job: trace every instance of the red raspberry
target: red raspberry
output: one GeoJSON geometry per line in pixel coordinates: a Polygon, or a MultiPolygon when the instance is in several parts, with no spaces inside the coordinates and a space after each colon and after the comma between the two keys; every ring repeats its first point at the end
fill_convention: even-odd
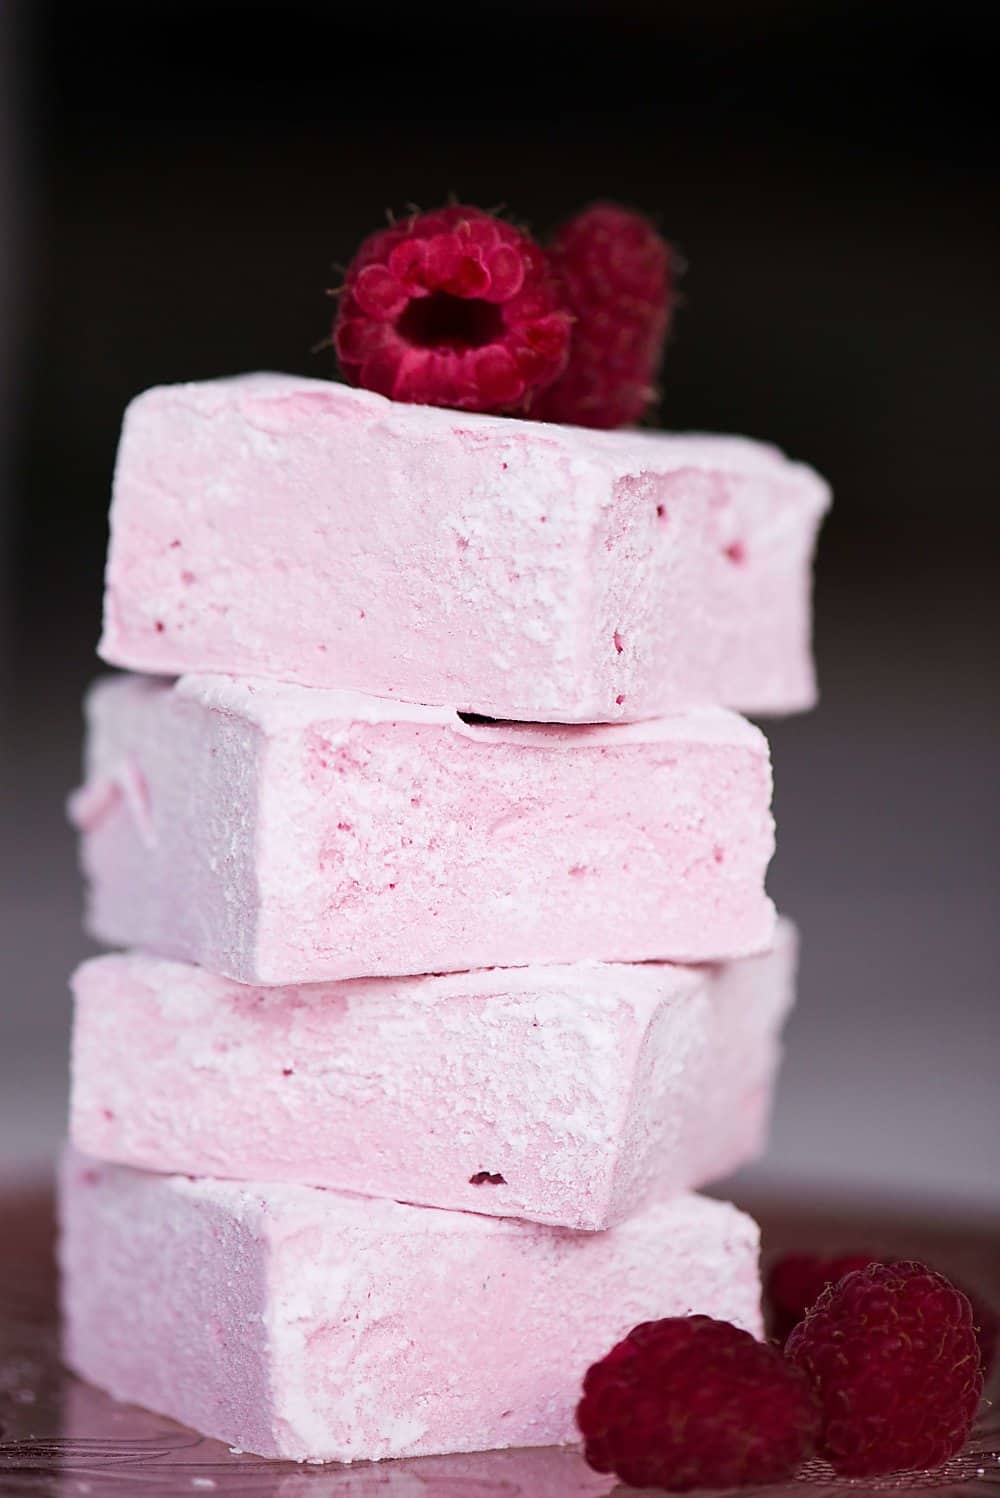
{"type": "Polygon", "coordinates": [[[585,1459],[598,1472],[612,1472],[632,1487],[656,1487],[679,1492],[701,1487],[720,1488],[782,1480],[813,1451],[821,1417],[809,1383],[777,1350],[728,1323],[697,1315],[640,1324],[587,1372],[576,1419],[585,1439],[585,1459]]]}
{"type": "Polygon", "coordinates": [[[819,1257],[807,1254],[787,1255],[772,1266],[765,1283],[765,1301],[768,1311],[769,1333],[782,1346],[794,1328],[818,1299],[828,1285],[835,1284],[849,1272],[865,1268],[875,1260],[871,1254],[860,1254],[832,1257],[819,1257]]]}
{"type": "MultiPolygon", "coordinates": [[[[771,1336],[782,1344],[819,1298],[827,1285],[836,1285],[845,1274],[877,1262],[894,1262],[890,1260],[879,1260],[867,1252],[826,1258],[803,1254],[786,1256],[773,1265],[767,1279],[765,1298],[768,1305],[771,1336]]],[[[967,1296],[971,1304],[984,1373],[987,1377],[993,1367],[1000,1330],[997,1316],[989,1304],[966,1286],[953,1280],[953,1284],[967,1296]]]]}
{"type": "Polygon", "coordinates": [[[609,429],[638,421],[656,398],[655,384],[674,301],[675,262],[672,250],[646,218],[613,203],[599,201],[562,226],[550,248],[551,258],[565,285],[570,308],[575,316],[570,361],[565,373],[533,406],[531,415],[540,419],[609,429]]]}
{"type": "Polygon", "coordinates": [[[825,1411],[821,1451],[839,1473],[852,1477],[868,1477],[900,1470],[934,1469],[959,1450],[969,1433],[983,1390],[981,1361],[969,1299],[941,1275],[918,1263],[903,1261],[892,1264],[871,1264],[827,1288],[804,1320],[790,1333],[785,1355],[813,1380],[825,1411]]]}
{"type": "Polygon", "coordinates": [[[536,394],[560,375],[568,359],[572,320],[545,253],[527,234],[475,207],[451,206],[381,230],[365,240],[347,271],[334,328],[334,342],[344,377],[351,382],[400,401],[446,406],[481,412],[526,412],[536,394]]]}

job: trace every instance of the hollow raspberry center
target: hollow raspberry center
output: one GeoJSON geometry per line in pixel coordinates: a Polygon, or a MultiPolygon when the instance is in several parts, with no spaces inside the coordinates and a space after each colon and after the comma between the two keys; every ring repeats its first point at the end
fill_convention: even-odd
{"type": "Polygon", "coordinates": [[[461,298],[445,292],[435,292],[427,297],[411,300],[396,324],[399,335],[416,347],[431,349],[446,349],[458,352],[479,348],[497,341],[505,330],[502,310],[494,304],[473,298],[461,298]]]}

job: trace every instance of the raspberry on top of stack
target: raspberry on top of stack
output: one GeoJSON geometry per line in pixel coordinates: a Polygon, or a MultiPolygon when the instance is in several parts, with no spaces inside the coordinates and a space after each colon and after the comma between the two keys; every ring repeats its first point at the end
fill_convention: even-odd
{"type": "Polygon", "coordinates": [[[765,444],[729,437],[681,436],[632,429],[657,401],[657,377],[674,307],[679,258],[646,218],[615,204],[597,203],[565,224],[546,251],[524,230],[477,208],[458,206],[408,217],[366,238],[340,286],[332,337],[347,384],[264,374],[148,390],[126,412],[114,484],[102,654],[113,665],[165,674],[212,671],[367,693],[512,720],[581,723],[639,720],[704,704],[763,714],[804,710],[815,702],[810,615],[812,553],[830,493],[819,476],[765,444]]]}

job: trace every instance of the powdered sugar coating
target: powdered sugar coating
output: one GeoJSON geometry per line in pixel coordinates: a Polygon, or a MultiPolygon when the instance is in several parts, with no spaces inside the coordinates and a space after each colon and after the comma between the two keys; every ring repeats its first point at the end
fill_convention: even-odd
{"type": "Polygon", "coordinates": [[[741,1165],[761,1149],[778,1058],[778,1031],[793,998],[795,931],[783,922],[771,953],[708,969],[654,964],[528,968],[410,979],[367,979],[294,988],[250,989],[191,966],[133,953],[94,958],[76,973],[71,1136],[83,1153],[143,1168],[201,1176],[283,1180],[583,1229],[603,1229],[658,1198],[696,1187],[741,1165]]]}
{"type": "Polygon", "coordinates": [[[699,1311],[760,1332],[757,1226],[728,1204],[686,1195],[649,1209],[604,1234],[580,1234],[507,1220],[371,1201],[305,1187],[150,1175],[70,1155],[63,1167],[61,1195],[65,1353],[73,1370],[121,1399],[149,1406],[230,1444],[267,1457],[346,1461],[515,1446],[562,1444],[577,1439],[572,1415],[585,1369],[639,1320],[699,1311]]]}
{"type": "Polygon", "coordinates": [[[272,984],[580,961],[715,960],[764,950],[772,939],[775,914],[762,885],[773,846],[767,742],[755,727],[720,709],[701,709],[646,723],[575,728],[466,723],[452,712],[407,707],[267,682],[202,677],[170,684],[137,677],[100,683],[90,697],[86,784],[71,803],[90,880],[90,928],[100,939],[190,961],[242,982],[272,984]]]}
{"type": "Polygon", "coordinates": [[[161,674],[220,671],[340,688],[521,720],[595,722],[643,718],[695,704],[720,704],[760,713],[808,708],[816,697],[810,648],[811,557],[829,491],[817,475],[769,447],[739,438],[597,431],[395,403],[367,391],[285,375],[257,374],[228,380],[155,388],[136,398],[126,414],[115,480],[102,654],[111,663],[161,674]]]}

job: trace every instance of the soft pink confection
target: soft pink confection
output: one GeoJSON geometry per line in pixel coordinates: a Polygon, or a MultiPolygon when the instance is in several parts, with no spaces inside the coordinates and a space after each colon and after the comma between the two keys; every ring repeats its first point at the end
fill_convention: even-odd
{"type": "Polygon", "coordinates": [[[395,403],[370,392],[287,375],[261,375],[152,389],[132,402],[125,419],[115,481],[102,655],[110,662],[153,673],[227,672],[365,692],[521,720],[598,722],[647,717],[694,704],[720,704],[752,712],[785,712],[809,707],[816,696],[809,638],[812,552],[829,491],[816,474],[769,447],[741,438],[593,431],[395,403]]]}
{"type": "Polygon", "coordinates": [[[773,952],[719,966],[689,969],[657,964],[500,969],[449,976],[359,980],[297,988],[250,989],[188,965],[136,954],[101,956],[76,973],[71,1132],[76,1147],[103,1160],[192,1175],[289,1181],[583,1229],[604,1229],[644,1204],[701,1185],[741,1165],[762,1148],[778,1054],[778,1030],[793,998],[794,929],[782,922],[773,952]]]}
{"type": "Polygon", "coordinates": [[[65,1353],[71,1369],[120,1399],[147,1406],[251,1453],[278,1458],[351,1461],[493,1448],[556,1445],[577,1439],[573,1414],[586,1368],[639,1321],[699,1311],[759,1332],[758,1229],[730,1204],[687,1195],[656,1205],[603,1234],[586,1234],[499,1218],[379,1202],[304,1186],[229,1182],[149,1174],[69,1155],[61,1178],[65,1353]]]}
{"type": "Polygon", "coordinates": [[[190,676],[175,684],[126,676],[100,683],[91,695],[86,785],[72,802],[90,882],[90,928],[101,939],[191,961],[243,982],[274,984],[576,961],[715,960],[763,950],[773,937],[774,913],[762,885],[773,846],[768,745],[758,729],[725,710],[705,708],[646,723],[580,727],[467,723],[454,712],[260,681],[190,676]]]}

